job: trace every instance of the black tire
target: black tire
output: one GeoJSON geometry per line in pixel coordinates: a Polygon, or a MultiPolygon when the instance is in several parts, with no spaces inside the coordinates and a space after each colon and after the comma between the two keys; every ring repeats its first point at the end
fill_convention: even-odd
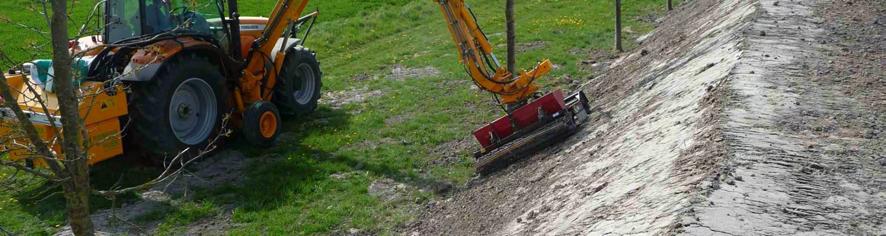
{"type": "Polygon", "coordinates": [[[302,115],[310,113],[316,110],[318,101],[321,95],[322,79],[322,74],[315,54],[308,49],[298,46],[289,49],[286,54],[283,65],[274,90],[273,102],[277,105],[282,113],[286,115],[302,115]]]}
{"type": "Polygon", "coordinates": [[[279,110],[277,108],[272,102],[260,101],[249,106],[245,111],[243,117],[243,125],[242,132],[247,142],[254,146],[262,147],[264,148],[274,146],[276,143],[280,133],[282,122],[279,110]],[[267,126],[265,123],[264,116],[272,116],[266,118],[272,118],[274,123],[273,131],[268,133],[263,132],[263,126],[267,126]]]}
{"type": "MultiPolygon", "coordinates": [[[[187,155],[191,156],[208,147],[210,140],[214,140],[218,136],[221,129],[223,115],[228,112],[226,103],[227,91],[222,73],[218,66],[211,63],[206,58],[191,54],[177,56],[164,64],[151,81],[132,83],[129,99],[129,118],[131,130],[131,146],[137,146],[143,151],[155,158],[171,158],[189,148],[187,155]],[[205,109],[200,107],[192,108],[179,106],[179,112],[172,114],[170,108],[173,97],[181,88],[193,85],[204,88],[202,95],[210,91],[215,95],[215,112],[206,111],[213,114],[200,114],[205,109]],[[192,136],[182,136],[174,131],[171,123],[173,123],[171,115],[180,115],[184,113],[200,122],[207,121],[207,123],[197,124],[199,132],[192,136]]],[[[204,96],[203,102],[198,104],[211,104],[211,100],[204,96]]]]}

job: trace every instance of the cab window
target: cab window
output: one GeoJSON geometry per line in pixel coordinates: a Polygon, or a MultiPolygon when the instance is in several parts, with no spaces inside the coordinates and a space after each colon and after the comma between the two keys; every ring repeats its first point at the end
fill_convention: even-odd
{"type": "Polygon", "coordinates": [[[188,0],[108,0],[107,7],[107,37],[109,43],[115,43],[122,40],[139,36],[155,34],[175,30],[190,31],[215,36],[207,19],[211,18],[218,19],[221,2],[217,0],[204,0],[200,1],[188,0]]]}
{"type": "Polygon", "coordinates": [[[107,23],[108,27],[107,32],[108,42],[113,43],[117,42],[121,40],[141,35],[141,16],[139,10],[140,0],[113,0],[108,2],[107,15],[107,23]]]}

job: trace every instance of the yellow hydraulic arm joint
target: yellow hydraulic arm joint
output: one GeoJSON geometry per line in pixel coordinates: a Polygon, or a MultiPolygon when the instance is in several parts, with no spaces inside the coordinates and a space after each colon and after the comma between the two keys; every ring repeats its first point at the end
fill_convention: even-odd
{"type": "Polygon", "coordinates": [[[546,59],[541,62],[531,71],[521,71],[519,75],[515,77],[506,68],[501,66],[498,60],[493,53],[492,47],[487,38],[477,23],[472,13],[462,0],[433,0],[439,4],[444,17],[447,22],[450,33],[459,53],[459,61],[465,66],[467,71],[477,85],[482,89],[500,96],[502,104],[515,104],[526,100],[540,88],[534,83],[536,79],[550,72],[553,66],[551,62],[546,59]]]}
{"type": "MultiPolygon", "coordinates": [[[[239,94],[234,94],[238,99],[238,107],[263,100],[270,100],[271,89],[273,88],[277,78],[277,73],[282,65],[285,50],[281,50],[275,55],[271,55],[277,42],[283,35],[290,24],[298,19],[308,4],[309,0],[278,0],[275,7],[265,28],[263,35],[254,43],[258,44],[250,51],[240,84],[239,94]],[[271,64],[271,58],[274,58],[275,63],[271,64]]],[[[316,16],[317,12],[316,11],[308,16],[316,16]]]]}

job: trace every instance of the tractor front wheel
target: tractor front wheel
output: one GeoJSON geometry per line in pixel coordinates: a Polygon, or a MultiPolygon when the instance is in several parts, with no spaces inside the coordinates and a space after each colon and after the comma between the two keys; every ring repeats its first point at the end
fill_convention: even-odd
{"type": "Polygon", "coordinates": [[[270,147],[275,144],[280,133],[282,127],[280,114],[276,106],[272,103],[264,101],[260,101],[251,105],[244,111],[243,118],[243,127],[242,131],[245,138],[248,143],[254,146],[261,147],[270,147]]]}
{"type": "Polygon", "coordinates": [[[278,106],[283,114],[290,115],[303,115],[314,111],[317,107],[318,100],[320,97],[322,82],[321,81],[322,74],[315,54],[309,50],[299,46],[287,50],[284,62],[274,90],[273,102],[278,106]]]}

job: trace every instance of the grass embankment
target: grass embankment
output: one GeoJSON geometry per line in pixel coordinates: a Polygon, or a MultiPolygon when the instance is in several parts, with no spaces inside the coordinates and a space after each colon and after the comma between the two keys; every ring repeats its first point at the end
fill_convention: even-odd
{"type": "MultiPolygon", "coordinates": [[[[268,159],[250,166],[244,186],[225,186],[219,189],[200,192],[194,201],[176,205],[148,217],[162,221],[161,232],[173,232],[196,220],[218,214],[222,205],[236,204],[232,220],[239,225],[233,234],[250,234],[255,232],[312,234],[352,228],[374,232],[385,232],[415,216],[402,206],[409,202],[424,202],[435,196],[431,193],[415,191],[399,202],[386,202],[367,194],[367,186],[377,179],[386,178],[417,186],[442,182],[461,184],[472,176],[470,150],[461,151],[455,160],[440,161],[441,155],[431,150],[468,137],[470,131],[499,114],[489,94],[473,89],[461,65],[457,64],[456,52],[436,4],[430,1],[389,0],[361,1],[327,0],[311,2],[310,9],[321,9],[321,17],[306,45],[317,51],[325,74],[324,90],[347,96],[370,92],[375,95],[365,101],[336,106],[323,105],[315,114],[287,121],[285,129],[287,133],[279,146],[269,150],[259,150],[236,144],[230,145],[251,157],[268,159]],[[425,77],[400,80],[388,78],[396,64],[404,68],[434,67],[439,72],[425,77]],[[351,173],[342,178],[329,177],[337,173],[351,173]]],[[[518,39],[525,46],[518,58],[520,68],[529,68],[542,58],[550,58],[558,67],[541,83],[555,86],[567,84],[569,79],[588,78],[593,72],[580,64],[593,50],[607,50],[612,43],[612,1],[536,0],[518,2],[518,39]]],[[[50,233],[63,223],[62,202],[58,195],[39,201],[20,194],[0,193],[0,227],[20,233],[50,233]]],[[[504,0],[470,2],[480,21],[504,61],[504,0]]],[[[648,15],[661,10],[663,1],[639,0],[624,2],[625,24],[633,33],[627,33],[629,46],[632,38],[651,29],[648,15]]],[[[16,49],[47,42],[32,31],[22,30],[13,25],[3,24],[0,36],[0,48],[12,53],[13,58],[23,60],[32,56],[26,51],[16,49]]],[[[40,6],[28,0],[0,1],[0,16],[25,25],[43,26],[42,17],[28,10],[40,6]]],[[[96,167],[97,185],[110,185],[117,180],[118,173],[129,173],[125,181],[135,182],[153,172],[142,167],[96,167]]],[[[275,0],[240,1],[243,15],[267,15],[275,0]]],[[[77,3],[73,17],[85,17],[91,4],[77,3]]],[[[108,207],[109,203],[96,199],[97,207],[108,207]]],[[[27,187],[39,190],[40,184],[27,187]]]]}

